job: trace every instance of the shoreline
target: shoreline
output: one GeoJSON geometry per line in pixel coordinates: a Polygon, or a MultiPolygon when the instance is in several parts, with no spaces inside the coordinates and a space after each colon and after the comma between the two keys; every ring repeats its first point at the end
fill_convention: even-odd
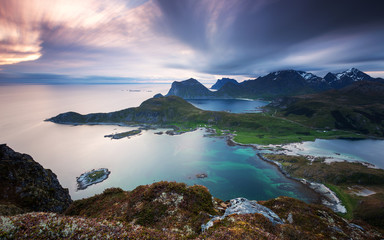
{"type": "Polygon", "coordinates": [[[334,211],[335,212],[341,213],[345,213],[347,212],[345,207],[335,193],[323,184],[322,183],[312,182],[307,180],[303,178],[302,179],[293,177],[288,173],[286,172],[280,163],[267,158],[261,153],[257,153],[257,155],[260,159],[269,163],[275,166],[284,176],[288,178],[296,181],[302,184],[309,189],[310,189],[319,196],[319,201],[314,203],[321,204],[328,207],[334,211]]]}
{"type": "MultiPolygon", "coordinates": [[[[258,152],[256,155],[262,160],[276,167],[277,170],[281,173],[287,178],[295,181],[301,184],[309,190],[316,194],[318,196],[318,200],[314,203],[323,205],[330,208],[335,212],[341,213],[345,213],[347,212],[345,207],[335,193],[323,184],[309,181],[305,179],[301,179],[293,177],[288,173],[284,169],[281,164],[265,157],[262,153],[258,152]]],[[[257,145],[253,144],[246,144],[238,143],[233,140],[234,134],[227,134],[226,136],[227,146],[236,146],[251,147],[255,150],[262,150],[257,145]]]]}

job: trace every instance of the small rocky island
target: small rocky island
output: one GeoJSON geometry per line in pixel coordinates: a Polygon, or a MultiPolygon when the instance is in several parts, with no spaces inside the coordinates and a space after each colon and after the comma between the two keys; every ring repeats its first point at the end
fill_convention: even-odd
{"type": "Polygon", "coordinates": [[[94,168],[92,171],[86,172],[77,177],[77,190],[83,190],[90,186],[91,185],[99,183],[107,179],[110,173],[110,171],[106,168],[102,168],[95,170],[94,168]]]}
{"type": "Polygon", "coordinates": [[[200,174],[196,174],[196,178],[200,178],[201,179],[209,177],[208,176],[208,174],[204,173],[198,173],[200,174]]]}
{"type": "Polygon", "coordinates": [[[137,135],[141,133],[141,130],[139,129],[137,130],[133,130],[125,132],[112,134],[103,136],[106,138],[117,139],[121,139],[126,137],[128,138],[132,136],[137,135]]]}

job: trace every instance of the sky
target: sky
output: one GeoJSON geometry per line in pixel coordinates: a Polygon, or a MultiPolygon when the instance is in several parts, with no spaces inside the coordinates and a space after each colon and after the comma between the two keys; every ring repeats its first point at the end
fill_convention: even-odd
{"type": "Polygon", "coordinates": [[[352,67],[357,68],[375,77],[384,77],[384,17],[382,0],[210,0],[10,0],[0,0],[0,78],[16,81],[22,79],[53,81],[102,81],[107,80],[113,82],[168,82],[193,77],[203,82],[211,82],[222,77],[229,77],[241,80],[258,77],[277,70],[293,69],[311,72],[323,76],[328,72],[340,72],[352,67]]]}

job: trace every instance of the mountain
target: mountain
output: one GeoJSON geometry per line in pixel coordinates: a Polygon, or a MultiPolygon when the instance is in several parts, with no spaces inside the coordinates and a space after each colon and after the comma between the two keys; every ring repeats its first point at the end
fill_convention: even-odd
{"type": "Polygon", "coordinates": [[[384,137],[384,84],[379,82],[359,80],[341,89],[335,90],[331,90],[315,94],[283,98],[272,104],[277,107],[279,116],[313,127],[324,129],[338,129],[358,132],[363,134],[376,136],[380,137],[384,137]]]}
{"type": "Polygon", "coordinates": [[[177,81],[173,82],[171,88],[167,94],[166,95],[166,96],[170,96],[172,95],[181,97],[185,99],[202,99],[213,98],[213,93],[210,91],[203,85],[195,79],[191,78],[190,79],[183,81],[179,82],[177,81]]]}
{"type": "Polygon", "coordinates": [[[320,85],[320,78],[316,78],[314,75],[310,77],[305,78],[304,72],[300,72],[293,70],[285,70],[271,73],[265,76],[252,80],[245,81],[240,84],[245,91],[243,91],[243,97],[254,98],[255,96],[264,98],[282,96],[298,95],[299,94],[316,92],[315,86],[320,85]]]}
{"type": "Polygon", "coordinates": [[[221,78],[223,79],[218,79],[217,82],[210,88],[213,89],[218,90],[224,86],[225,84],[230,83],[235,84],[235,85],[239,84],[235,79],[225,78],[221,78]]]}
{"type": "Polygon", "coordinates": [[[4,144],[0,144],[0,215],[6,214],[34,211],[63,212],[72,202],[71,198],[67,189],[62,188],[55,174],[50,169],[45,169],[30,156],[26,154],[17,153],[4,144]]]}
{"type": "Polygon", "coordinates": [[[317,76],[308,72],[292,70],[285,70],[270,73],[252,80],[247,80],[243,82],[239,83],[227,80],[218,80],[217,84],[220,83],[217,91],[213,92],[210,91],[194,79],[192,84],[191,79],[180,82],[174,82],[171,89],[167,95],[175,95],[187,99],[207,99],[214,98],[218,99],[245,98],[252,98],[250,99],[261,98],[272,99],[277,97],[290,96],[315,93],[333,89],[339,89],[347,86],[355,82],[361,81],[384,82],[382,78],[374,78],[354,68],[348,70],[338,74],[329,73],[323,78],[317,76]],[[221,83],[226,81],[225,85],[221,83]]]}
{"type": "Polygon", "coordinates": [[[379,78],[373,78],[359,70],[355,68],[351,68],[341,73],[332,74],[334,73],[328,73],[324,78],[328,85],[333,89],[339,89],[347,86],[355,82],[362,81],[373,81],[384,82],[383,79],[379,78]]]}

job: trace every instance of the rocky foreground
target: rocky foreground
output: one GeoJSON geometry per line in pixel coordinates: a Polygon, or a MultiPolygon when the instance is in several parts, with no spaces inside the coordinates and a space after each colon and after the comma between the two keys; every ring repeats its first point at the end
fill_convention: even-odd
{"type": "Polygon", "coordinates": [[[72,202],[68,189],[62,188],[55,174],[50,169],[45,169],[30,156],[26,154],[17,153],[4,144],[0,144],[0,214],[8,213],[8,214],[32,211],[63,212],[72,202]]]}
{"type": "MultiPolygon", "coordinates": [[[[127,239],[182,239],[186,238],[197,239],[382,239],[383,235],[375,228],[361,221],[349,221],[341,217],[328,208],[320,205],[308,204],[293,198],[281,197],[271,200],[258,202],[240,198],[225,202],[219,199],[212,197],[207,188],[198,185],[188,186],[184,183],[168,182],[158,182],[150,185],[140,186],[131,191],[124,191],[118,188],[107,189],[101,194],[88,198],[75,201],[62,213],[52,213],[69,205],[70,200],[62,202],[59,188],[52,190],[52,195],[42,194],[41,199],[33,198],[28,202],[20,201],[8,197],[6,202],[2,191],[1,202],[23,210],[23,214],[14,213],[0,211],[0,239],[127,239]],[[38,204],[41,208],[32,208],[38,204]],[[60,208],[53,207],[56,203],[60,208]]],[[[42,167],[27,155],[17,154],[2,144],[1,162],[17,162],[26,160],[31,164],[26,164],[23,171],[11,179],[21,179],[36,178],[36,183],[42,177],[27,174],[32,169],[42,167]]],[[[9,182],[3,182],[13,174],[12,170],[6,174],[1,167],[3,177],[1,187],[7,186],[11,190],[9,182]]],[[[44,181],[54,181],[47,177],[44,181]]],[[[48,176],[49,170],[45,170],[48,176]]]]}

